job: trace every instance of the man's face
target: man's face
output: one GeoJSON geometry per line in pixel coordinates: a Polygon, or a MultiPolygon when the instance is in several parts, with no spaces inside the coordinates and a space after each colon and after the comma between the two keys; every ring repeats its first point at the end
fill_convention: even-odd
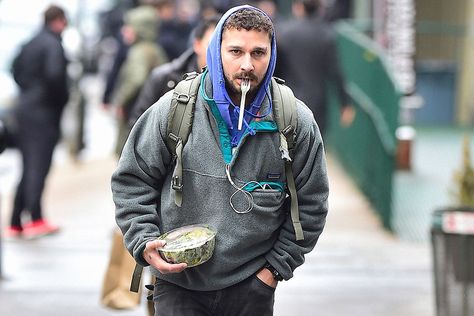
{"type": "Polygon", "coordinates": [[[58,17],[50,22],[49,27],[53,32],[60,34],[64,33],[63,32],[66,28],[68,24],[67,18],[65,17],[58,17]]]}
{"type": "Polygon", "coordinates": [[[222,35],[221,52],[223,69],[226,81],[226,87],[231,98],[239,98],[241,91],[240,87],[242,79],[247,78],[250,82],[250,91],[251,97],[255,94],[264,78],[269,65],[271,54],[271,41],[268,34],[264,32],[231,29],[225,29],[222,35]]]}
{"type": "Polygon", "coordinates": [[[129,25],[125,25],[121,27],[121,32],[123,40],[126,44],[131,45],[136,41],[136,33],[134,29],[130,26],[129,25]]]}

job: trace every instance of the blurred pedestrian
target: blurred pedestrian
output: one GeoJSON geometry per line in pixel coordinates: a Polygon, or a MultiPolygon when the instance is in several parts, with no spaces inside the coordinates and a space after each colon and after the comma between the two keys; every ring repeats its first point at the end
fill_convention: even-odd
{"type": "Polygon", "coordinates": [[[206,65],[206,53],[208,42],[220,17],[214,16],[213,17],[203,18],[196,27],[193,32],[194,41],[192,46],[178,58],[170,62],[155,68],[146,82],[138,98],[131,111],[129,122],[132,126],[140,116],[154,103],[167,92],[175,87],[177,83],[182,80],[184,74],[193,71],[200,72],[202,68],[206,65]]]}
{"type": "Polygon", "coordinates": [[[278,8],[276,1],[277,0],[253,0],[249,2],[252,3],[250,4],[262,10],[271,18],[273,23],[275,24],[277,20],[280,20],[278,8]]]}
{"type": "Polygon", "coordinates": [[[347,19],[350,17],[353,5],[353,0],[331,0],[327,2],[324,14],[324,18],[328,21],[332,23],[337,21],[341,19],[347,19]]]}
{"type": "Polygon", "coordinates": [[[334,85],[341,105],[341,123],[346,126],[351,124],[355,113],[345,88],[344,78],[339,65],[335,34],[330,24],[322,19],[318,12],[320,5],[319,0],[293,0],[293,8],[297,16],[303,12],[303,16],[288,21],[286,25],[280,27],[278,53],[279,57],[275,74],[285,79],[287,85],[293,89],[296,96],[309,106],[314,115],[324,140],[326,131],[328,112],[327,90],[330,83],[334,85]]]}
{"type": "Polygon", "coordinates": [[[7,146],[8,138],[8,134],[6,126],[4,122],[0,119],[0,153],[2,153],[5,149],[7,146]]]}
{"type": "MultiPolygon", "coordinates": [[[[176,59],[187,49],[191,32],[195,25],[195,20],[190,16],[186,16],[187,12],[183,7],[177,8],[177,0],[154,0],[157,1],[160,18],[160,35],[158,38],[158,44],[162,46],[170,60],[176,59]],[[182,12],[184,16],[178,14],[182,12]]],[[[200,12],[195,12],[196,16],[200,12]]]]}
{"type": "Polygon", "coordinates": [[[222,14],[229,10],[231,8],[235,6],[242,5],[249,1],[239,0],[211,0],[214,6],[219,14],[222,14]]]}
{"type": "MultiPolygon", "coordinates": [[[[110,68],[106,69],[105,87],[104,88],[102,98],[102,105],[104,109],[108,109],[112,107],[112,99],[118,80],[120,70],[127,57],[129,49],[132,43],[127,42],[123,35],[124,17],[128,11],[141,5],[148,5],[153,6],[157,9],[159,14],[161,0],[123,0],[117,2],[113,8],[103,13],[101,16],[102,21],[101,26],[101,36],[107,51],[108,50],[113,47],[113,53],[111,59],[110,68]]],[[[159,28],[156,33],[158,37],[159,28]]]]}
{"type": "Polygon", "coordinates": [[[138,1],[132,0],[120,0],[114,2],[111,8],[100,13],[99,16],[100,36],[102,40],[106,38],[116,38],[120,37],[120,30],[123,25],[123,18],[126,11],[139,5],[138,1]]]}
{"type": "Polygon", "coordinates": [[[33,238],[57,232],[60,227],[45,220],[43,216],[42,197],[46,178],[50,169],[54,148],[60,138],[60,122],[63,109],[69,98],[68,80],[66,70],[67,62],[61,41],[61,35],[68,23],[65,12],[61,7],[51,5],[44,11],[44,26],[32,39],[23,46],[19,54],[14,61],[12,69],[15,80],[19,86],[20,90],[16,112],[18,127],[15,141],[21,153],[23,166],[22,175],[16,193],[9,227],[6,232],[10,237],[20,237],[33,238]]]}
{"type": "Polygon", "coordinates": [[[111,57],[111,65],[106,70],[105,86],[102,97],[102,104],[104,108],[109,108],[111,104],[112,95],[117,82],[119,71],[126,58],[129,48],[129,44],[125,42],[121,31],[124,23],[124,16],[127,11],[137,6],[136,1],[127,1],[123,0],[117,2],[113,7],[113,8],[101,14],[101,40],[108,51],[113,46],[113,53],[111,57]]]}
{"type": "Polygon", "coordinates": [[[131,109],[137,98],[140,91],[153,68],[167,62],[168,60],[164,51],[156,42],[159,20],[157,12],[154,7],[146,5],[142,5],[127,12],[125,16],[125,23],[122,30],[124,38],[130,45],[129,51],[125,60],[120,70],[118,82],[113,94],[112,103],[117,110],[118,132],[116,147],[115,152],[119,157],[129,132],[129,127],[128,123],[131,109]]]}
{"type": "Polygon", "coordinates": [[[202,0],[200,1],[199,12],[199,17],[202,18],[208,18],[219,14],[213,2],[213,0],[202,0]]]}
{"type": "MultiPolygon", "coordinates": [[[[167,125],[171,111],[172,92],[167,93],[138,119],[132,130],[112,179],[113,196],[116,207],[116,220],[123,233],[125,245],[139,265],[151,267],[152,273],[157,277],[153,296],[156,315],[272,315],[275,289],[279,281],[292,279],[294,270],[304,262],[305,254],[313,249],[323,229],[327,212],[328,184],[323,144],[314,118],[304,104],[293,98],[281,98],[280,88],[291,95],[289,89],[272,79],[276,58],[276,44],[273,25],[269,17],[261,10],[249,5],[230,9],[220,20],[211,38],[207,52],[207,69],[196,79],[200,85],[194,105],[194,117],[189,138],[183,150],[182,175],[172,186],[174,156],[165,144],[168,140],[167,125]],[[156,239],[160,234],[179,227],[197,223],[207,224],[217,234],[213,256],[203,264],[188,269],[186,263],[167,263],[157,251],[165,242],[156,239]],[[276,127],[279,115],[285,108],[296,121],[296,133],[280,133],[276,127]],[[287,181],[289,154],[281,145],[286,134],[294,140],[293,163],[288,168],[294,173],[287,181]],[[237,128],[241,101],[245,107],[244,128],[237,128]],[[293,209],[300,216],[292,217],[293,209]]],[[[186,95],[180,94],[180,100],[187,99],[186,95]]]]}

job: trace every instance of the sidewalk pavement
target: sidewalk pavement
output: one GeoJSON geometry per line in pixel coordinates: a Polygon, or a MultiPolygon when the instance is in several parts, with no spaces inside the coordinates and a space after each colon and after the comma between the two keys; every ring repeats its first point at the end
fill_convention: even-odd
{"type": "MultiPolygon", "coordinates": [[[[431,273],[431,254],[428,244],[403,242],[383,230],[370,206],[348,178],[333,156],[328,154],[328,163],[331,189],[329,213],[326,228],[313,252],[307,256],[305,264],[295,271],[294,279],[280,284],[276,292],[275,315],[371,316],[413,315],[422,316],[434,315],[434,306],[431,273]]],[[[44,201],[48,208],[47,216],[62,226],[62,233],[31,241],[2,241],[2,258],[3,278],[0,282],[0,315],[5,316],[53,316],[58,315],[81,316],[118,315],[125,316],[146,315],[145,303],[130,311],[112,311],[101,306],[99,300],[102,281],[108,260],[114,226],[114,211],[109,182],[116,163],[114,158],[103,157],[77,164],[67,160],[55,164],[50,175],[44,201]]],[[[2,226],[5,226],[12,195],[4,192],[2,204],[2,226]]]]}
{"type": "Polygon", "coordinates": [[[395,172],[393,181],[392,210],[392,223],[397,236],[403,240],[419,242],[429,242],[432,219],[432,215],[435,210],[445,209],[457,204],[455,194],[459,188],[455,176],[458,172],[462,170],[463,164],[464,137],[469,137],[472,151],[472,140],[474,140],[474,129],[445,126],[416,126],[416,136],[412,142],[411,170],[399,170],[395,172]]]}

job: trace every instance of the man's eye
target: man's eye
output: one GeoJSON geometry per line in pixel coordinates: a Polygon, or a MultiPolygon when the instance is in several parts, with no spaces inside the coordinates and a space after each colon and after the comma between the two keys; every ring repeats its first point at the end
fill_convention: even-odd
{"type": "Polygon", "coordinates": [[[254,50],[253,55],[257,57],[261,57],[265,55],[265,52],[263,51],[255,51],[254,50]]]}
{"type": "Polygon", "coordinates": [[[230,54],[236,55],[240,54],[240,50],[234,49],[230,51],[232,53],[230,54]]]}

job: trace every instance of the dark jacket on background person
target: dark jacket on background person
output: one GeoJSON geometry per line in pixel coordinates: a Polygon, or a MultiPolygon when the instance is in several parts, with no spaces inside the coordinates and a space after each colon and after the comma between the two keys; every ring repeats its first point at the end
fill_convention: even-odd
{"type": "Polygon", "coordinates": [[[31,40],[22,47],[22,51],[14,62],[12,71],[15,79],[20,88],[20,94],[18,100],[19,111],[29,114],[40,120],[47,120],[59,129],[59,121],[64,107],[68,100],[69,93],[66,67],[67,69],[67,61],[61,41],[60,35],[56,34],[45,27],[31,40]]]}
{"type": "Polygon", "coordinates": [[[152,72],[141,91],[137,100],[131,110],[129,124],[132,126],[141,115],[164,94],[175,87],[178,82],[182,80],[184,74],[188,72],[198,71],[196,55],[191,47],[182,54],[182,55],[170,62],[157,67],[152,72]]]}
{"type": "Polygon", "coordinates": [[[165,51],[167,56],[171,60],[178,58],[181,54],[185,52],[188,46],[189,42],[189,37],[194,27],[195,22],[180,21],[176,19],[170,20],[163,20],[160,24],[160,35],[157,42],[165,51]]]}
{"type": "Polygon", "coordinates": [[[28,42],[14,61],[12,69],[14,77],[20,88],[15,114],[17,127],[15,138],[15,143],[22,155],[23,170],[21,179],[16,192],[11,222],[12,227],[21,228],[21,213],[25,210],[30,211],[32,221],[42,220],[42,210],[41,201],[46,179],[51,165],[54,149],[60,138],[60,125],[62,113],[69,97],[67,70],[67,60],[62,46],[60,34],[55,33],[45,26],[41,31],[28,42]]]}
{"type": "Polygon", "coordinates": [[[115,87],[117,83],[120,70],[123,64],[127,57],[129,46],[124,42],[121,37],[117,42],[117,50],[113,58],[112,66],[108,72],[106,77],[105,86],[102,98],[102,103],[107,104],[111,103],[111,101],[114,91],[115,87]]]}
{"type": "Polygon", "coordinates": [[[292,88],[296,96],[308,105],[313,113],[324,139],[326,128],[328,111],[327,106],[327,87],[331,82],[335,85],[341,106],[347,106],[349,98],[345,90],[343,79],[339,65],[335,36],[330,24],[316,16],[292,20],[281,26],[278,38],[278,60],[275,75],[285,79],[287,85],[292,88]]]}

